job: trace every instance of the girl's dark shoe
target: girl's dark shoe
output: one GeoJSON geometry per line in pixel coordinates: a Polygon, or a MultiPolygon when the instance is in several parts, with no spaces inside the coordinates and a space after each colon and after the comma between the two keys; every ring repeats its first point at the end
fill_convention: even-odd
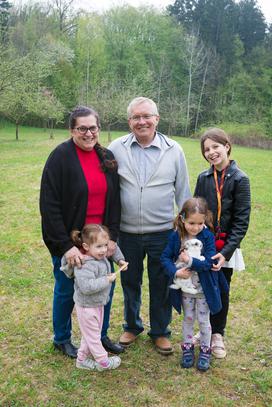
{"type": "Polygon", "coordinates": [[[77,354],[78,348],[77,348],[70,342],[69,342],[62,344],[58,344],[54,343],[54,348],[58,350],[64,354],[65,355],[72,358],[77,358],[77,354]]]}
{"type": "Polygon", "coordinates": [[[186,368],[191,368],[194,364],[195,357],[194,356],[194,346],[193,344],[185,343],[182,346],[182,355],[180,363],[181,367],[186,368]]]}
{"type": "Polygon", "coordinates": [[[208,370],[210,366],[211,356],[211,349],[212,348],[208,347],[201,346],[200,349],[199,356],[197,364],[197,369],[201,371],[206,371],[208,370]]]}

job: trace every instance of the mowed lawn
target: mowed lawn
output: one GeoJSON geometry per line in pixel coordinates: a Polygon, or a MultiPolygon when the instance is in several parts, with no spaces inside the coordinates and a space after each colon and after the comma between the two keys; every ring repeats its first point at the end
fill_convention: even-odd
{"type": "MultiPolygon", "coordinates": [[[[41,173],[46,159],[52,149],[69,135],[66,131],[57,131],[53,140],[49,138],[49,134],[40,129],[22,128],[16,143],[14,128],[0,128],[1,175],[0,182],[0,296],[1,300],[0,335],[0,406],[115,406],[160,406],[164,407],[217,406],[253,406],[272,406],[272,275],[271,270],[272,190],[271,186],[272,168],[272,152],[235,146],[232,156],[250,177],[252,192],[252,213],[249,231],[242,245],[247,271],[234,274],[231,292],[231,304],[226,339],[228,354],[225,360],[213,360],[211,369],[202,375],[194,369],[184,370],[179,367],[182,317],[174,312],[171,327],[175,353],[167,358],[156,353],[148,336],[148,299],[146,275],[144,280],[142,314],[146,329],[134,345],[122,357],[122,366],[117,370],[100,373],[75,369],[75,362],[53,351],[51,321],[53,280],[50,256],[42,241],[38,204],[41,173]]],[[[193,190],[198,173],[208,166],[201,156],[198,141],[177,137],[185,152],[189,168],[191,185],[193,190]]],[[[117,340],[122,330],[123,314],[122,293],[118,276],[112,313],[110,336],[117,340]]],[[[74,315],[74,342],[79,343],[80,337],[77,322],[74,315]]],[[[101,142],[107,144],[107,135],[102,133],[101,142]]]]}

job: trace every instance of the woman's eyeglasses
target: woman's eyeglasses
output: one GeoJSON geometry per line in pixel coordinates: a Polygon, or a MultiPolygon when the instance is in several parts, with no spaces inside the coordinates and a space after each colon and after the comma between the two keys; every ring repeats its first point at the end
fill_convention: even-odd
{"type": "Polygon", "coordinates": [[[92,133],[96,133],[99,129],[99,127],[97,126],[85,127],[87,126],[81,126],[74,129],[77,130],[80,134],[85,135],[89,130],[92,133]]]}

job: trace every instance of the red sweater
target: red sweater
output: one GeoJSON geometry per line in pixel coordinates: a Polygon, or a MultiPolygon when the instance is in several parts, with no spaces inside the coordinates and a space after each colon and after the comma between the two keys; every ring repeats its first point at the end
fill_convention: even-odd
{"type": "Polygon", "coordinates": [[[105,202],[106,198],[107,188],[106,178],[100,167],[100,161],[95,150],[85,151],[76,146],[76,150],[88,187],[88,198],[86,216],[85,220],[85,224],[95,223],[102,224],[105,210],[105,202]]]}

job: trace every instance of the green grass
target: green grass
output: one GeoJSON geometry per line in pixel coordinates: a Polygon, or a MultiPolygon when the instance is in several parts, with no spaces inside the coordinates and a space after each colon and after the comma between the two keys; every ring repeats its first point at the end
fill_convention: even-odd
{"type": "MultiPolygon", "coordinates": [[[[272,352],[271,299],[272,295],[271,260],[272,250],[270,240],[272,227],[271,206],[271,180],[272,168],[271,151],[234,146],[233,157],[250,177],[252,192],[252,213],[249,231],[242,247],[247,267],[246,272],[235,274],[232,285],[230,311],[226,339],[228,355],[224,361],[213,360],[211,369],[205,374],[201,374],[194,369],[184,370],[179,367],[181,327],[181,317],[174,313],[171,328],[175,353],[167,358],[156,353],[146,333],[148,329],[148,305],[147,282],[145,277],[142,311],[146,331],[122,357],[122,366],[115,371],[99,373],[77,370],[73,361],[58,354],[52,349],[51,308],[53,282],[52,271],[49,254],[42,241],[38,206],[40,177],[46,159],[51,150],[68,136],[66,131],[56,131],[54,140],[49,140],[49,134],[39,129],[21,128],[17,143],[13,127],[0,128],[1,171],[0,192],[0,280],[1,315],[0,324],[0,406],[87,406],[104,407],[150,406],[177,407],[198,406],[255,407],[272,405],[272,352]]],[[[187,158],[192,189],[195,185],[197,174],[208,166],[201,156],[198,141],[181,138],[176,140],[181,142],[187,158]]],[[[122,294],[118,277],[112,313],[110,336],[116,340],[120,334],[123,315],[122,294]]],[[[74,340],[78,343],[80,339],[76,318],[74,316],[74,340]]],[[[101,142],[107,145],[107,134],[102,132],[101,142]]]]}

